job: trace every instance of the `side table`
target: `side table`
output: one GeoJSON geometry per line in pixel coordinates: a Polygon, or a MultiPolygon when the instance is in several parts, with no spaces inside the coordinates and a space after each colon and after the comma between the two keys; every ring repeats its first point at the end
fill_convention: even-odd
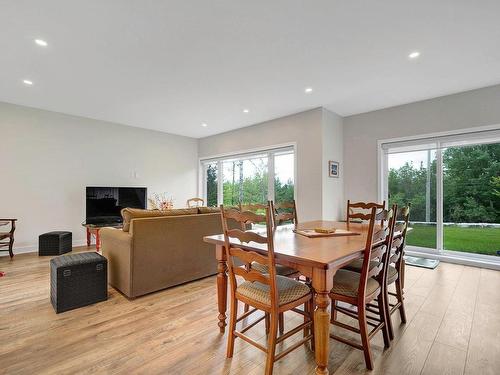
{"type": "Polygon", "coordinates": [[[100,252],[100,244],[101,246],[99,232],[101,228],[107,227],[111,227],[119,229],[123,229],[123,224],[119,223],[120,224],[82,224],[82,226],[86,228],[86,232],[87,246],[90,246],[92,242],[92,237],[94,237],[95,238],[96,250],[100,252]]]}

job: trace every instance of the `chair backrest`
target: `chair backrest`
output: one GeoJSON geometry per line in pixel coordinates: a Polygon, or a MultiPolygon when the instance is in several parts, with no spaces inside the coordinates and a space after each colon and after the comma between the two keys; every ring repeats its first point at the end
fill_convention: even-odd
{"type": "Polygon", "coordinates": [[[204,200],[201,198],[195,197],[187,200],[187,207],[190,208],[202,206],[204,205],[204,200]]]}
{"type": "Polygon", "coordinates": [[[390,264],[395,264],[398,271],[400,271],[401,261],[404,255],[404,250],[406,242],[406,237],[409,223],[410,213],[410,203],[407,206],[400,209],[395,217],[400,219],[395,225],[394,234],[392,242],[391,251],[391,255],[389,261],[390,264]]]}
{"type": "Polygon", "coordinates": [[[237,287],[236,276],[240,276],[247,281],[254,282],[258,282],[270,286],[270,296],[273,303],[277,309],[278,297],[276,285],[276,274],[274,252],[273,231],[271,211],[271,206],[269,202],[265,209],[265,215],[260,215],[250,211],[239,211],[233,208],[226,209],[221,205],[221,214],[229,276],[231,285],[231,292],[234,293],[237,287]],[[244,248],[244,243],[254,242],[267,245],[267,254],[261,254],[244,248]],[[253,231],[243,229],[250,224],[266,222],[266,237],[253,231]],[[264,274],[252,267],[248,267],[236,266],[236,260],[248,265],[254,262],[268,266],[269,274],[264,274]],[[229,229],[227,221],[232,219],[241,224],[242,229],[229,229]]]}
{"type": "MultiPolygon", "coordinates": [[[[240,202],[239,206],[240,212],[251,212],[256,214],[263,218],[265,218],[265,214],[266,210],[269,206],[268,207],[269,201],[268,204],[253,203],[245,204],[241,204],[240,202]]],[[[250,229],[252,229],[254,223],[255,224],[261,224],[265,223],[265,219],[261,222],[250,222],[246,224],[241,222],[241,226],[243,230],[250,229]]]]}
{"type": "Polygon", "coordinates": [[[378,208],[374,206],[371,210],[369,216],[369,226],[363,261],[361,272],[358,294],[363,299],[366,294],[366,286],[368,278],[373,277],[382,285],[385,281],[388,267],[390,251],[394,229],[397,206],[393,205],[391,209],[377,212],[378,208]],[[376,224],[379,220],[382,224],[379,226],[376,224]],[[378,263],[373,267],[373,262],[378,263]]]}
{"type": "MultiPolygon", "coordinates": [[[[370,212],[372,208],[376,208],[378,212],[379,211],[385,210],[385,199],[382,204],[374,202],[351,202],[349,199],[347,202],[347,215],[346,220],[348,225],[352,219],[357,219],[362,221],[366,221],[370,220],[370,212]]],[[[380,223],[383,225],[383,222],[380,223]]]]}
{"type": "Polygon", "coordinates": [[[279,225],[286,221],[291,221],[297,227],[298,221],[296,208],[296,204],[295,200],[291,200],[293,201],[275,203],[271,201],[271,204],[275,229],[279,225]]]}

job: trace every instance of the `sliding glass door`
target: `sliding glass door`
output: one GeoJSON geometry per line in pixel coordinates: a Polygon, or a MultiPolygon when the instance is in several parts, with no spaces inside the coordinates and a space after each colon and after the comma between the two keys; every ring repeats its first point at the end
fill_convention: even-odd
{"type": "Polygon", "coordinates": [[[500,256],[500,130],[490,131],[444,136],[380,143],[381,157],[381,198],[399,206],[411,204],[411,224],[412,230],[409,234],[407,244],[420,251],[457,252],[473,254],[500,256]]]}

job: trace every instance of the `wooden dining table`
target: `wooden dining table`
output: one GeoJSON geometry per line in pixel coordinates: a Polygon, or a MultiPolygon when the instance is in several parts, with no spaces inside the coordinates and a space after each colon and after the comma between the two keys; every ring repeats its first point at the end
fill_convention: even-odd
{"type": "MultiPolygon", "coordinates": [[[[316,308],[314,314],[315,346],[316,374],[328,374],[329,343],[330,337],[329,333],[330,319],[329,307],[330,303],[329,293],[333,285],[333,278],[337,270],[356,259],[361,257],[365,247],[368,228],[368,224],[325,221],[311,221],[298,224],[297,229],[310,229],[321,227],[343,229],[358,233],[358,235],[310,238],[294,232],[294,226],[278,227],[274,233],[274,248],[276,263],[296,269],[311,280],[315,295],[316,308]]],[[[218,263],[217,274],[218,316],[218,324],[221,333],[224,333],[226,325],[227,295],[227,272],[226,255],[224,245],[224,235],[205,236],[203,241],[216,245],[216,258],[218,263]]],[[[241,244],[234,238],[234,243],[246,249],[262,253],[266,252],[266,245],[257,244],[252,242],[241,244]]]]}

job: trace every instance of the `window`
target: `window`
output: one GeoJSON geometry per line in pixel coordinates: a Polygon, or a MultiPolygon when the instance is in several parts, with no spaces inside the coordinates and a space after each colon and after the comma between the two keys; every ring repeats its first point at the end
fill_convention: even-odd
{"type": "Polygon", "coordinates": [[[234,205],[254,203],[266,203],[269,199],[277,202],[293,200],[295,195],[295,155],[293,146],[289,146],[252,153],[238,154],[220,158],[206,159],[201,161],[203,173],[203,193],[208,206],[216,206],[222,203],[226,205],[234,205]]]}
{"type": "Polygon", "coordinates": [[[381,198],[399,206],[411,203],[411,226],[413,230],[408,235],[408,245],[440,252],[451,251],[497,256],[500,242],[500,130],[489,130],[457,135],[439,136],[416,140],[389,142],[381,142],[381,169],[382,175],[381,198]]]}

